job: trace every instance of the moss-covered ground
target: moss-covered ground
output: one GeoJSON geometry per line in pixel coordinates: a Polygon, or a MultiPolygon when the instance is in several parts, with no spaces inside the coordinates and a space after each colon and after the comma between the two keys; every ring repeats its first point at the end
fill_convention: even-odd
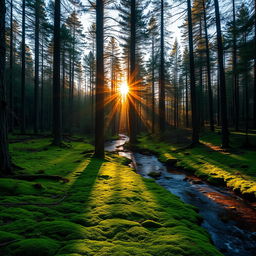
{"type": "Polygon", "coordinates": [[[31,181],[10,178],[0,178],[0,254],[6,256],[49,256],[53,255],[64,256],[96,255],[122,256],[135,255],[142,256],[159,255],[163,256],[200,255],[216,256],[221,255],[210,242],[209,235],[199,225],[201,220],[194,207],[185,204],[176,197],[159,186],[152,180],[144,179],[126,165],[127,159],[109,153],[104,161],[92,157],[92,146],[85,142],[70,142],[69,146],[64,148],[58,148],[51,146],[48,138],[21,141],[23,142],[13,143],[10,147],[15,164],[24,168],[17,173],[33,175],[44,174],[49,176],[31,181]],[[53,180],[47,178],[51,175],[59,175],[65,179],[53,180]]]}
{"type": "MultiPolygon", "coordinates": [[[[248,198],[254,200],[256,199],[256,153],[255,148],[244,148],[245,134],[236,132],[231,132],[231,148],[228,150],[222,150],[221,146],[221,136],[217,133],[204,132],[202,135],[200,140],[201,144],[193,148],[185,147],[185,144],[179,145],[175,143],[170,143],[171,139],[165,142],[160,142],[159,138],[150,136],[149,135],[140,137],[138,146],[140,149],[152,151],[157,154],[159,158],[162,162],[166,162],[171,159],[177,159],[178,161],[176,165],[186,170],[191,171],[196,175],[216,185],[225,185],[248,198]]],[[[249,136],[249,140],[252,145],[256,145],[256,134],[251,133],[249,136]]],[[[181,136],[179,133],[177,136],[181,136]]]]}

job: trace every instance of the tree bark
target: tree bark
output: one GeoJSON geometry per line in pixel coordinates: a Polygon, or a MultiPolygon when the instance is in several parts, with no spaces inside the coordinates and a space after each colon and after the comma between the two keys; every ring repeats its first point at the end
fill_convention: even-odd
{"type": "Polygon", "coordinates": [[[5,0],[0,0],[0,43],[1,41],[0,48],[0,173],[3,174],[9,174],[11,171],[11,163],[8,148],[7,133],[8,135],[7,124],[7,105],[6,96],[5,73],[6,51],[5,25],[5,15],[6,11],[5,0]]]}
{"type": "Polygon", "coordinates": [[[232,67],[233,75],[233,84],[234,96],[235,114],[235,128],[238,132],[239,128],[239,118],[240,114],[239,99],[239,91],[237,73],[237,46],[236,25],[235,0],[232,0],[233,8],[233,53],[232,51],[233,57],[232,67]]]}
{"type": "Polygon", "coordinates": [[[26,58],[25,53],[26,55],[25,44],[25,27],[26,29],[25,22],[25,14],[26,16],[25,10],[26,4],[26,0],[23,0],[22,5],[22,44],[21,42],[22,46],[21,52],[22,50],[21,57],[22,66],[21,69],[21,133],[25,134],[25,72],[26,58]]]}
{"type": "Polygon", "coordinates": [[[41,98],[40,102],[41,104],[40,109],[41,107],[40,120],[40,128],[41,132],[44,131],[45,124],[44,121],[45,121],[44,118],[44,43],[43,36],[45,35],[42,35],[42,39],[41,52],[41,98]]]}
{"type": "Polygon", "coordinates": [[[57,146],[60,146],[62,142],[61,121],[61,95],[60,74],[60,29],[61,7],[61,1],[59,0],[55,0],[54,13],[54,46],[53,67],[53,122],[52,120],[53,124],[52,123],[53,129],[53,144],[57,146]]]}
{"type": "Polygon", "coordinates": [[[104,0],[97,0],[96,3],[96,56],[97,54],[96,63],[96,89],[95,108],[96,112],[95,113],[95,156],[100,158],[104,158],[104,0]]]}
{"type": "Polygon", "coordinates": [[[13,132],[14,121],[13,116],[14,116],[13,97],[13,0],[11,0],[10,3],[10,46],[9,67],[9,131],[12,132],[13,132]]]}
{"type": "Polygon", "coordinates": [[[192,145],[195,145],[199,143],[198,121],[197,106],[196,86],[195,79],[195,73],[194,54],[193,33],[192,20],[191,5],[191,1],[187,0],[188,16],[188,21],[189,41],[189,62],[190,70],[190,81],[191,99],[192,119],[192,145]]]}
{"type": "Polygon", "coordinates": [[[218,67],[219,71],[220,87],[220,94],[221,114],[222,134],[222,147],[225,148],[229,147],[229,134],[228,127],[227,112],[226,91],[225,71],[224,69],[223,50],[222,35],[220,17],[219,8],[219,4],[218,0],[214,0],[215,8],[216,25],[217,37],[218,57],[218,67]]]}
{"type": "Polygon", "coordinates": [[[164,0],[161,0],[161,15],[160,34],[160,60],[159,79],[159,128],[160,132],[164,132],[165,130],[165,75],[164,52],[164,0]]]}
{"type": "Polygon", "coordinates": [[[155,39],[153,34],[152,36],[152,111],[151,109],[152,113],[152,126],[151,130],[154,135],[155,132],[155,41],[154,43],[155,39]]]}
{"type": "Polygon", "coordinates": [[[131,144],[137,143],[136,142],[136,117],[135,115],[136,111],[135,109],[136,99],[133,94],[136,94],[136,90],[134,89],[136,80],[136,25],[137,21],[136,14],[136,0],[131,0],[130,5],[131,5],[130,22],[130,39],[129,60],[129,84],[131,93],[128,95],[129,99],[129,126],[130,140],[131,144]]]}
{"type": "Polygon", "coordinates": [[[39,4],[39,0],[36,0],[35,3],[35,68],[34,87],[34,123],[33,121],[34,127],[34,133],[37,134],[38,132],[38,124],[39,120],[38,109],[38,101],[39,83],[39,15],[40,11],[39,9],[40,5],[39,4]]]}
{"type": "Polygon", "coordinates": [[[186,79],[185,84],[185,88],[186,92],[185,93],[186,97],[185,95],[186,99],[186,111],[185,109],[186,115],[186,128],[190,127],[189,126],[189,107],[188,103],[189,105],[188,98],[189,100],[188,93],[188,76],[187,67],[186,69],[186,73],[185,77],[186,75],[185,81],[186,79]]]}
{"type": "Polygon", "coordinates": [[[254,55],[255,53],[254,58],[254,101],[253,105],[254,111],[254,128],[256,128],[256,0],[254,2],[254,55]]]}
{"type": "Polygon", "coordinates": [[[212,90],[211,75],[210,56],[209,42],[207,24],[207,20],[206,11],[205,0],[202,0],[203,6],[204,25],[205,33],[205,37],[206,55],[207,73],[208,91],[209,109],[209,113],[210,127],[211,131],[213,131],[215,130],[214,126],[213,107],[213,101],[212,90]]]}

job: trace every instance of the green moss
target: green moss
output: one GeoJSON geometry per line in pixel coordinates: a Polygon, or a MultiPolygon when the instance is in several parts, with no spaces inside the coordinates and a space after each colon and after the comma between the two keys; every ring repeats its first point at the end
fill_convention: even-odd
{"type": "Polygon", "coordinates": [[[7,222],[7,224],[3,225],[1,228],[6,231],[15,233],[20,234],[33,232],[35,229],[36,223],[37,225],[36,221],[35,221],[31,219],[27,218],[25,219],[19,219],[11,222],[7,222]]]}
{"type": "Polygon", "coordinates": [[[126,230],[128,231],[118,233],[115,237],[116,240],[129,241],[135,241],[133,242],[139,241],[143,241],[148,240],[150,236],[150,232],[146,229],[144,227],[136,226],[126,230]]]}
{"type": "Polygon", "coordinates": [[[7,208],[0,212],[0,219],[4,221],[17,220],[25,219],[29,218],[34,219],[39,219],[43,218],[43,214],[39,212],[35,212],[26,210],[21,208],[7,208]]]}
{"type": "MultiPolygon", "coordinates": [[[[235,191],[239,191],[243,195],[256,198],[256,180],[255,176],[256,172],[256,152],[248,149],[240,149],[245,139],[245,134],[241,133],[231,132],[231,145],[232,147],[230,151],[223,151],[219,146],[221,143],[220,136],[216,133],[206,133],[201,136],[201,145],[193,148],[187,148],[184,150],[180,150],[184,145],[173,144],[160,141],[157,137],[143,136],[139,138],[139,143],[138,147],[142,149],[146,149],[156,153],[161,161],[166,162],[177,159],[178,161],[176,165],[186,170],[194,173],[199,177],[208,181],[216,185],[226,185],[235,191]]],[[[250,134],[250,141],[256,145],[256,138],[255,134],[250,134]]]]}
{"type": "Polygon", "coordinates": [[[11,244],[8,249],[9,249],[9,255],[12,256],[21,256],[19,255],[26,256],[54,256],[57,251],[59,247],[59,243],[51,239],[35,238],[33,239],[27,239],[11,244]]]}
{"type": "Polygon", "coordinates": [[[8,232],[0,231],[0,244],[3,244],[15,241],[23,239],[22,238],[22,236],[8,232]]]}
{"type": "Polygon", "coordinates": [[[102,231],[109,237],[113,237],[116,234],[123,231],[135,226],[140,226],[140,224],[136,222],[123,219],[108,219],[99,223],[99,226],[102,231]]]}
{"type": "Polygon", "coordinates": [[[77,224],[67,221],[57,221],[45,222],[47,221],[39,223],[36,227],[36,231],[42,233],[40,234],[46,236],[59,240],[73,240],[86,238],[88,239],[99,240],[103,240],[104,238],[102,234],[101,230],[95,227],[90,227],[86,228],[81,225],[77,224]]]}
{"type": "Polygon", "coordinates": [[[158,228],[163,226],[159,223],[151,220],[147,220],[143,222],[142,225],[143,227],[150,228],[158,228]]]}
{"type": "Polygon", "coordinates": [[[40,192],[33,186],[34,184],[30,182],[18,180],[3,178],[1,178],[0,181],[0,194],[3,195],[18,195],[22,194],[24,195],[39,194],[40,192]]]}
{"type": "MultiPolygon", "coordinates": [[[[4,255],[8,256],[21,255],[58,255],[79,256],[84,255],[95,256],[126,255],[143,256],[158,255],[159,250],[164,255],[182,256],[195,255],[221,256],[210,242],[209,234],[197,224],[202,220],[193,207],[182,202],[176,197],[158,185],[152,180],[143,178],[126,165],[126,159],[112,154],[107,154],[105,161],[85,156],[86,152],[91,151],[92,146],[83,142],[72,142],[69,148],[59,148],[50,146],[50,139],[41,139],[12,144],[11,149],[15,163],[25,168],[22,172],[26,174],[35,174],[39,172],[54,175],[59,175],[69,180],[66,184],[57,181],[39,180],[33,182],[14,180],[10,179],[10,184],[5,180],[0,178],[5,187],[0,195],[2,202],[8,202],[14,204],[8,208],[0,206],[0,218],[3,241],[12,241],[5,249],[4,255]],[[33,183],[41,183],[45,189],[39,192],[33,189],[33,183]],[[19,195],[11,189],[19,187],[19,195]],[[14,205],[23,202],[32,204],[30,205],[14,205]],[[20,240],[15,242],[11,239],[20,240]]],[[[170,159],[169,155],[165,157],[170,159]]]]}
{"type": "Polygon", "coordinates": [[[75,253],[72,253],[68,254],[58,254],[55,256],[81,256],[81,254],[75,253]]]}

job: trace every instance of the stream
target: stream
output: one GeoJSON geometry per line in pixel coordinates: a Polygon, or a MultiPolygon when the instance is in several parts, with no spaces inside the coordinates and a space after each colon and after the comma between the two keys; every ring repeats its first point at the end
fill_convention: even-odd
{"type": "Polygon", "coordinates": [[[155,181],[167,190],[179,197],[183,202],[195,206],[199,209],[199,213],[203,218],[202,226],[207,230],[211,237],[214,244],[224,255],[231,256],[256,256],[256,205],[251,203],[247,202],[227,189],[222,187],[213,186],[208,183],[185,171],[177,168],[168,168],[158,160],[156,156],[147,154],[147,155],[129,151],[124,148],[124,144],[129,141],[129,137],[121,134],[118,140],[108,141],[105,146],[106,151],[113,152],[118,152],[118,154],[132,160],[132,166],[142,177],[151,178],[150,173],[154,172],[160,175],[155,181]]]}

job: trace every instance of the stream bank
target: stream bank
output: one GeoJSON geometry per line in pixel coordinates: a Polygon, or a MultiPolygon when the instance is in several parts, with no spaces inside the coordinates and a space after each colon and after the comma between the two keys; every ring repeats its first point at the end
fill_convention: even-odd
{"type": "Polygon", "coordinates": [[[184,202],[195,206],[199,209],[199,213],[204,219],[202,225],[209,233],[215,246],[224,254],[228,256],[255,256],[256,244],[256,210],[247,202],[227,189],[212,185],[189,173],[177,168],[167,168],[164,164],[160,162],[156,156],[149,154],[145,155],[127,150],[123,145],[130,139],[124,135],[120,135],[120,139],[108,143],[106,146],[106,151],[117,151],[120,155],[128,158],[132,160],[133,166],[139,174],[146,178],[152,178],[152,173],[155,173],[155,181],[171,193],[176,195],[184,202]]]}

